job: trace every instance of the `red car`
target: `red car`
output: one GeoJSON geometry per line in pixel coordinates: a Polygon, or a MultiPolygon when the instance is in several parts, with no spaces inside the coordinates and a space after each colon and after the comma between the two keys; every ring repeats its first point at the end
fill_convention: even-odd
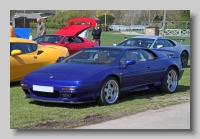
{"type": "Polygon", "coordinates": [[[53,34],[47,34],[34,39],[33,40],[41,44],[46,45],[51,45],[51,44],[55,46],[56,45],[66,47],[68,48],[69,54],[71,54],[83,48],[89,47],[93,47],[98,45],[98,42],[94,42],[88,39],[80,37],[78,35],[85,30],[91,27],[94,28],[96,23],[96,21],[90,18],[75,18],[70,20],[66,23],[70,25],[64,27],[53,34]],[[84,22],[87,24],[78,24],[81,23],[84,22]]]}

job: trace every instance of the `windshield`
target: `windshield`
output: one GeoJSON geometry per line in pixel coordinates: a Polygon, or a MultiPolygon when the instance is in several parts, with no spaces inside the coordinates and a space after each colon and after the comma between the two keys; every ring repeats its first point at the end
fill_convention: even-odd
{"type": "Polygon", "coordinates": [[[38,43],[47,43],[56,44],[64,37],[60,35],[43,35],[45,36],[41,36],[32,40],[36,41],[38,43]]]}
{"type": "Polygon", "coordinates": [[[149,48],[155,40],[156,39],[142,38],[131,38],[129,39],[124,41],[116,45],[119,46],[135,46],[149,48]]]}
{"type": "Polygon", "coordinates": [[[84,49],[76,53],[61,61],[60,63],[73,63],[90,64],[104,64],[109,65],[116,59],[119,54],[121,50],[105,49],[92,48],[90,49],[84,49]]]}

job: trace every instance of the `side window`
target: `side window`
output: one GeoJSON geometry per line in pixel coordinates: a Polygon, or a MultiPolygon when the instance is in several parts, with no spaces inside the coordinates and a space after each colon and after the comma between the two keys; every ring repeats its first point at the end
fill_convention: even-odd
{"type": "Polygon", "coordinates": [[[153,48],[156,48],[161,45],[164,47],[169,47],[169,45],[166,40],[160,39],[161,40],[157,40],[154,45],[153,48]]]}
{"type": "Polygon", "coordinates": [[[75,38],[75,42],[78,43],[82,43],[83,42],[80,38],[76,37],[75,38]]]}
{"type": "Polygon", "coordinates": [[[66,37],[62,40],[61,44],[65,44],[63,43],[68,42],[68,37],[66,37]]]}
{"type": "Polygon", "coordinates": [[[133,45],[135,42],[135,40],[131,39],[129,39],[125,41],[119,44],[119,45],[124,46],[133,46],[133,45]]]}
{"type": "Polygon", "coordinates": [[[123,55],[119,62],[119,65],[121,65],[125,64],[125,60],[128,60],[129,59],[128,52],[127,50],[123,55]]]}
{"type": "Polygon", "coordinates": [[[157,59],[157,56],[155,54],[148,50],[141,50],[143,54],[144,54],[148,61],[149,60],[153,60],[157,59]]]}
{"type": "Polygon", "coordinates": [[[176,45],[173,41],[169,40],[167,40],[168,43],[170,47],[176,46],[176,45]]]}
{"type": "Polygon", "coordinates": [[[30,44],[32,49],[32,53],[33,52],[37,50],[37,46],[39,45],[35,44],[30,44]]]}
{"type": "Polygon", "coordinates": [[[22,52],[22,54],[30,53],[33,52],[31,45],[27,43],[13,43],[12,47],[10,51],[11,52],[14,50],[21,50],[22,52]]]}
{"type": "Polygon", "coordinates": [[[147,61],[147,60],[144,55],[141,51],[142,50],[130,50],[126,51],[120,60],[120,64],[119,62],[120,65],[125,64],[125,60],[135,60],[136,62],[137,63],[147,61]]]}

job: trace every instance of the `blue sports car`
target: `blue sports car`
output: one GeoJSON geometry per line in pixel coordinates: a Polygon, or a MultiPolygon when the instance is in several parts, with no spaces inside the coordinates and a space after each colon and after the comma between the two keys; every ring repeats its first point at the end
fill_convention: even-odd
{"type": "Polygon", "coordinates": [[[156,48],[170,50],[178,51],[179,52],[182,65],[183,68],[187,67],[188,61],[190,57],[190,49],[189,45],[184,45],[180,43],[177,42],[177,41],[161,37],[162,36],[149,36],[143,35],[145,36],[138,36],[130,38],[118,44],[114,44],[112,45],[119,46],[136,46],[148,48],[152,49],[156,48]]]}
{"type": "Polygon", "coordinates": [[[24,78],[21,82],[21,86],[27,98],[30,98],[37,101],[61,103],[82,103],[95,101],[102,105],[109,105],[117,102],[119,95],[131,92],[150,89],[156,87],[160,92],[173,93],[177,88],[179,78],[180,80],[184,71],[180,61],[179,53],[175,51],[156,49],[152,49],[137,47],[121,47],[105,46],[103,47],[99,47],[85,48],[54,64],[38,69],[27,75],[24,78]]]}

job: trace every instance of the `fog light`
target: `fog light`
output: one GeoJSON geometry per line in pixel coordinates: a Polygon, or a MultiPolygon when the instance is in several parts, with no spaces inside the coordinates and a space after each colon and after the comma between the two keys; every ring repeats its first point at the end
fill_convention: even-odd
{"type": "Polygon", "coordinates": [[[63,93],[62,96],[65,97],[71,97],[71,94],[69,93],[63,93]]]}

